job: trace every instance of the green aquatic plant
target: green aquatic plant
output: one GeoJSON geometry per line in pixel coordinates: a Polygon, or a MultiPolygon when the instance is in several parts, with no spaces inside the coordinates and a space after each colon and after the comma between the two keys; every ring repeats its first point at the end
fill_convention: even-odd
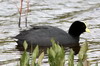
{"type": "Polygon", "coordinates": [[[24,52],[21,57],[20,62],[20,66],[29,66],[29,55],[26,50],[27,50],[28,45],[26,41],[25,40],[23,44],[24,50],[24,52]]]}
{"type": "Polygon", "coordinates": [[[58,44],[57,45],[53,39],[52,42],[52,47],[51,47],[47,49],[48,61],[50,66],[64,66],[65,62],[65,52],[62,46],[61,48],[58,44]]]}
{"type": "Polygon", "coordinates": [[[28,45],[26,41],[25,40],[23,44],[24,48],[24,52],[21,57],[20,62],[20,66],[40,66],[42,62],[42,60],[44,57],[44,52],[41,53],[38,59],[38,61],[36,61],[37,58],[39,54],[39,47],[37,45],[36,47],[32,53],[32,55],[31,56],[27,53],[26,49],[27,50],[28,45]],[[30,61],[30,57],[33,57],[31,59],[30,61]],[[31,61],[31,63],[28,62],[31,61]]]}
{"type": "Polygon", "coordinates": [[[78,60],[79,58],[77,66],[85,66],[83,65],[87,66],[90,66],[88,61],[87,60],[87,54],[86,54],[88,49],[88,45],[87,41],[86,41],[81,48],[78,55],[78,60]]]}
{"type": "Polygon", "coordinates": [[[38,45],[37,45],[32,54],[31,66],[40,66],[42,62],[42,60],[44,57],[44,52],[41,53],[39,57],[37,63],[36,60],[39,54],[39,49],[38,45]]]}
{"type": "Polygon", "coordinates": [[[74,52],[71,48],[68,58],[68,66],[74,66],[74,52]]]}
{"type": "MultiPolygon", "coordinates": [[[[52,41],[52,47],[48,48],[47,51],[48,59],[47,57],[49,65],[52,66],[65,66],[65,61],[66,63],[65,58],[65,52],[63,47],[59,46],[59,44],[57,44],[54,40],[50,40],[52,41]]],[[[39,48],[37,45],[36,47],[32,53],[32,55],[29,55],[26,50],[27,50],[27,48],[28,46],[26,41],[25,40],[23,45],[25,50],[24,51],[24,52],[21,57],[20,62],[20,66],[41,66],[43,58],[44,58],[44,52],[42,52],[39,56],[39,48]],[[38,56],[38,60],[36,60],[37,58],[38,56]],[[31,56],[31,60],[30,58],[31,56]]],[[[73,65],[82,66],[90,66],[90,62],[87,60],[87,56],[88,44],[86,41],[81,48],[78,55],[78,62],[74,62],[74,52],[71,48],[69,55],[68,56],[68,66],[75,66],[73,65]]],[[[97,62],[95,66],[98,66],[98,64],[97,62]]]]}

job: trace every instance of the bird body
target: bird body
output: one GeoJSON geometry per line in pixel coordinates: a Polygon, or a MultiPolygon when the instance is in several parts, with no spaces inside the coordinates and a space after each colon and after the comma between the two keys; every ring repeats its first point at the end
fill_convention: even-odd
{"type": "Polygon", "coordinates": [[[59,44],[65,46],[67,45],[68,47],[73,46],[74,46],[78,45],[79,39],[79,37],[73,37],[68,34],[68,33],[63,30],[62,29],[51,26],[35,26],[29,30],[25,31],[27,30],[21,32],[21,33],[14,38],[18,39],[18,44],[21,44],[19,45],[23,44],[23,43],[25,39],[28,44],[37,45],[38,44],[40,46],[51,46],[52,44],[51,39],[53,39],[59,44]]]}
{"type": "Polygon", "coordinates": [[[35,26],[32,28],[28,30],[21,31],[20,34],[19,34],[16,36],[14,37],[19,40],[17,41],[18,45],[19,46],[23,46],[23,42],[26,41],[27,42],[29,46],[34,46],[38,45],[44,47],[48,47],[49,45],[49,48],[52,44],[51,39],[54,39],[56,43],[65,47],[69,47],[73,49],[76,55],[79,51],[80,49],[79,41],[79,37],[82,33],[87,31],[87,29],[89,33],[89,31],[86,27],[86,25],[82,22],[78,21],[74,21],[76,22],[73,22],[68,31],[68,33],[61,29],[56,27],[50,26],[35,26]]]}

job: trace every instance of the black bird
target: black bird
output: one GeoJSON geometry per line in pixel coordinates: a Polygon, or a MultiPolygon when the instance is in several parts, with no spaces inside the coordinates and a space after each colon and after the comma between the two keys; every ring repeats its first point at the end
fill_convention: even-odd
{"type": "Polygon", "coordinates": [[[23,43],[26,39],[26,43],[27,42],[29,46],[34,46],[38,45],[44,47],[48,47],[52,45],[51,41],[52,37],[55,41],[56,42],[60,45],[67,47],[69,47],[73,49],[76,55],[78,53],[80,49],[79,40],[79,36],[84,32],[88,31],[89,33],[89,31],[86,27],[85,23],[78,21],[74,21],[76,22],[73,22],[69,29],[68,33],[64,31],[63,30],[56,27],[50,26],[35,26],[29,30],[25,30],[20,32],[21,33],[14,37],[19,40],[17,41],[18,45],[19,46],[23,46],[23,43]]]}

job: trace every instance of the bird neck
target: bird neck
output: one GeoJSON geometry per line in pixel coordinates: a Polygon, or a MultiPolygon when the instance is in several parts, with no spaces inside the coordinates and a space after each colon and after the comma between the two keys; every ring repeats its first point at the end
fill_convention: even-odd
{"type": "Polygon", "coordinates": [[[78,37],[82,34],[80,32],[73,30],[69,30],[69,32],[68,32],[71,36],[76,37],[78,37]]]}

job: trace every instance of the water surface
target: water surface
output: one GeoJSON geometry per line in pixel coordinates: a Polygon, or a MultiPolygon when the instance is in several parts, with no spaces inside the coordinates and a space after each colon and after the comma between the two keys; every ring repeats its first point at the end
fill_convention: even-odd
{"type": "MultiPolygon", "coordinates": [[[[81,35],[81,41],[80,39],[81,46],[85,41],[86,39],[89,44],[89,49],[87,55],[88,53],[88,60],[90,61],[91,65],[92,66],[94,66],[96,62],[98,62],[100,66],[100,21],[100,0],[30,0],[30,11],[28,17],[28,27],[30,27],[30,25],[48,25],[55,26],[64,30],[67,32],[69,27],[73,21],[78,20],[84,21],[86,22],[88,27],[91,31],[91,33],[85,33],[81,35]]],[[[18,25],[18,21],[19,15],[18,10],[16,6],[20,7],[19,6],[19,1],[11,0],[0,0],[0,34],[0,66],[15,66],[17,65],[21,54],[20,54],[21,52],[16,49],[15,48],[17,44],[14,41],[15,39],[10,38],[18,34],[20,30],[19,31],[18,25]]],[[[25,16],[26,2],[24,2],[23,5],[23,10],[21,26],[23,28],[25,28],[25,16]]],[[[44,63],[43,62],[43,66],[48,66],[48,64],[44,63]]],[[[45,61],[47,61],[46,57],[44,60],[45,61]]]]}

